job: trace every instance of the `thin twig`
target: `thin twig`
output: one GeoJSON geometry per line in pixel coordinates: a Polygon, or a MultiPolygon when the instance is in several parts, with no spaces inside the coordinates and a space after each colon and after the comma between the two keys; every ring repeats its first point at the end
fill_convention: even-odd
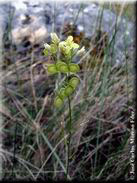
{"type": "Polygon", "coordinates": [[[71,134],[72,118],[71,115],[71,104],[70,97],[68,97],[69,111],[69,120],[68,124],[69,134],[67,144],[67,157],[66,170],[66,175],[68,179],[69,171],[69,164],[70,160],[69,162],[70,154],[70,148],[71,134]]]}

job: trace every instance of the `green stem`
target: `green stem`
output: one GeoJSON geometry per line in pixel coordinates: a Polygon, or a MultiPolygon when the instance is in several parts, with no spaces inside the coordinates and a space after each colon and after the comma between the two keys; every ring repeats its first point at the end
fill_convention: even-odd
{"type": "Polygon", "coordinates": [[[72,119],[71,114],[71,102],[70,97],[68,97],[69,111],[69,117],[68,128],[69,134],[67,144],[67,156],[66,169],[66,173],[67,179],[69,174],[69,170],[70,156],[70,148],[71,134],[72,119]]]}

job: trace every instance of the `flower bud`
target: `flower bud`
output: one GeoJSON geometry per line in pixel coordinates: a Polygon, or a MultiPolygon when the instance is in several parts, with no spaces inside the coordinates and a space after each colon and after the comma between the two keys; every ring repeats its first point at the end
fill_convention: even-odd
{"type": "Polygon", "coordinates": [[[65,41],[63,41],[59,43],[59,46],[61,53],[65,55],[65,56],[69,56],[71,53],[71,47],[67,45],[65,41]]]}
{"type": "Polygon", "coordinates": [[[59,48],[62,53],[65,54],[66,50],[66,43],[67,42],[63,41],[59,43],[59,48]]]}
{"type": "Polygon", "coordinates": [[[45,48],[44,51],[43,51],[45,56],[48,56],[51,50],[51,46],[46,43],[44,45],[45,48]]]}
{"type": "Polygon", "coordinates": [[[61,49],[65,47],[66,46],[66,42],[65,41],[61,41],[59,44],[59,48],[61,49]]]}
{"type": "Polygon", "coordinates": [[[70,49],[74,48],[73,49],[79,48],[79,45],[73,41],[73,37],[71,36],[69,36],[66,41],[66,45],[71,48],[70,49]]]}
{"type": "Polygon", "coordinates": [[[77,43],[73,43],[72,46],[72,48],[76,49],[80,47],[79,46],[77,43]]]}
{"type": "Polygon", "coordinates": [[[66,39],[66,43],[70,46],[73,42],[73,37],[72,36],[68,36],[67,41],[66,39]]]}
{"type": "Polygon", "coordinates": [[[56,54],[57,53],[57,49],[58,49],[56,45],[55,44],[51,44],[51,47],[50,51],[51,49],[51,54],[56,54]]]}
{"type": "Polygon", "coordinates": [[[45,49],[50,50],[51,48],[51,46],[49,44],[45,43],[44,45],[45,49]]]}
{"type": "Polygon", "coordinates": [[[56,44],[57,44],[61,41],[60,40],[57,35],[56,33],[52,33],[50,34],[51,36],[52,42],[56,44]]]}

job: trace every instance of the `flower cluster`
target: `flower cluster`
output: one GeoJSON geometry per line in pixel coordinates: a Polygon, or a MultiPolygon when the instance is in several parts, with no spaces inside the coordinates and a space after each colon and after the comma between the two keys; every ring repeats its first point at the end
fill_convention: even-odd
{"type": "Polygon", "coordinates": [[[71,36],[70,36],[64,41],[60,41],[60,40],[56,34],[57,33],[51,33],[51,43],[50,45],[46,43],[44,46],[45,47],[44,52],[45,56],[53,56],[55,59],[55,57],[58,52],[62,54],[64,58],[65,59],[60,60],[56,59],[54,64],[44,64],[44,68],[48,71],[49,74],[52,74],[63,73],[70,77],[71,77],[71,79],[67,79],[67,81],[65,85],[65,87],[61,88],[57,93],[57,95],[55,99],[54,104],[57,107],[61,107],[64,102],[64,100],[68,97],[74,92],[80,81],[78,77],[76,76],[71,76],[80,71],[79,65],[74,63],[72,63],[72,58],[76,53],[76,55],[80,55],[85,52],[84,46],[79,50],[78,51],[79,45],[73,41],[73,37],[71,36]]]}

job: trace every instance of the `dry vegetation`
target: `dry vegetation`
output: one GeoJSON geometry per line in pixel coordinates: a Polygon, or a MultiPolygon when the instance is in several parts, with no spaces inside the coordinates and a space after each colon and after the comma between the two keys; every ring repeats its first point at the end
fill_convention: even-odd
{"type": "MultiPolygon", "coordinates": [[[[55,80],[55,76],[48,76],[43,68],[42,63],[49,61],[43,54],[43,45],[31,45],[20,52],[18,52],[11,46],[4,48],[2,70],[0,77],[3,82],[1,88],[3,95],[2,101],[3,107],[1,111],[3,118],[3,149],[2,154],[3,162],[3,177],[6,179],[12,178],[19,179],[48,179],[61,180],[65,178],[64,174],[66,157],[64,143],[64,139],[67,135],[64,130],[64,127],[68,118],[68,110],[67,103],[59,110],[53,107],[54,88],[59,79],[55,80]]],[[[115,66],[108,62],[108,53],[111,45],[109,45],[100,57],[100,52],[105,48],[99,47],[97,53],[94,54],[94,61],[97,63],[92,65],[93,58],[91,53],[84,59],[84,63],[81,67],[80,77],[82,78],[82,82],[73,97],[71,102],[73,107],[72,111],[73,129],[73,134],[71,143],[70,174],[71,179],[90,180],[129,180],[129,147],[130,127],[129,122],[131,113],[130,109],[134,107],[134,86],[133,55],[128,55],[124,63],[120,66],[115,66]]]]}

